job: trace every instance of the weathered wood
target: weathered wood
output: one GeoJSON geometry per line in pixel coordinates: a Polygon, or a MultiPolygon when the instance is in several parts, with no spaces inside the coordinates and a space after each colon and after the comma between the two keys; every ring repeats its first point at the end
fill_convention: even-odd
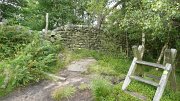
{"type": "Polygon", "coordinates": [[[174,89],[172,90],[176,92],[176,87],[177,89],[176,85],[177,87],[176,76],[175,65],[174,61],[175,63],[175,59],[177,54],[177,50],[175,49],[171,49],[171,59],[172,57],[171,61],[172,67],[172,71],[170,77],[170,83],[172,89],[174,89]]]}
{"type": "Polygon", "coordinates": [[[145,65],[148,66],[155,67],[163,69],[165,69],[165,66],[160,64],[154,63],[143,61],[136,61],[137,64],[145,65]]]}
{"type": "Polygon", "coordinates": [[[160,81],[160,79],[161,77],[153,75],[154,74],[149,74],[147,73],[143,76],[150,78],[154,80],[156,80],[160,81]]]}
{"type": "Polygon", "coordinates": [[[166,65],[166,63],[170,63],[171,64],[172,63],[171,59],[172,61],[171,54],[171,49],[166,49],[164,54],[164,58],[163,65],[166,65]]]}
{"type": "Polygon", "coordinates": [[[149,84],[154,86],[157,87],[159,86],[159,84],[151,80],[148,80],[141,77],[135,76],[130,76],[131,79],[135,79],[135,80],[149,84]]]}
{"type": "MultiPolygon", "coordinates": [[[[134,55],[135,58],[136,56],[137,60],[142,60],[144,48],[141,44],[139,47],[135,46],[132,47],[134,55]]],[[[137,68],[136,71],[137,75],[142,76],[144,74],[143,71],[143,67],[142,66],[138,66],[141,68],[137,68]]]]}
{"type": "Polygon", "coordinates": [[[167,83],[170,73],[172,69],[172,65],[168,63],[166,65],[166,69],[164,71],[162,77],[161,75],[161,79],[159,83],[160,86],[157,88],[155,95],[153,99],[153,101],[160,101],[160,97],[161,98],[167,83]]]}
{"type": "Polygon", "coordinates": [[[170,76],[170,82],[171,88],[174,90],[172,91],[176,91],[176,87],[177,83],[176,80],[175,67],[175,62],[174,64],[177,52],[177,50],[175,49],[166,49],[165,51],[163,64],[165,65],[166,63],[170,63],[172,66],[172,72],[170,76]]]}
{"type": "Polygon", "coordinates": [[[124,90],[124,92],[132,96],[141,100],[142,101],[147,101],[147,97],[140,93],[136,92],[128,91],[129,90],[124,90]]]}
{"type": "Polygon", "coordinates": [[[175,49],[171,49],[172,59],[172,63],[174,64],[176,58],[177,52],[177,50],[175,49]]]}
{"type": "Polygon", "coordinates": [[[138,59],[140,58],[138,50],[138,47],[134,45],[132,48],[134,56],[135,57],[138,59]]]}
{"type": "Polygon", "coordinates": [[[163,65],[159,64],[160,63],[154,63],[143,61],[142,60],[142,56],[144,55],[140,54],[143,52],[143,46],[139,46],[137,49],[137,46],[133,46],[132,49],[133,47],[134,58],[127,75],[125,79],[124,83],[122,87],[122,90],[125,90],[131,81],[131,79],[135,79],[135,80],[149,84],[157,87],[157,89],[155,95],[153,99],[153,101],[160,101],[160,97],[161,98],[167,83],[168,79],[171,73],[171,83],[173,84],[171,84],[174,88],[172,89],[176,90],[176,85],[175,68],[174,63],[177,52],[175,49],[166,49],[165,52],[163,65]],[[163,74],[160,79],[159,83],[157,83],[151,80],[147,80],[141,77],[137,76],[133,76],[135,70],[137,66],[137,64],[145,65],[153,67],[155,67],[159,68],[164,69],[163,74]],[[164,64],[165,64],[167,65],[164,66],[164,64]],[[172,74],[171,72],[172,70],[172,74]]]}
{"type": "Polygon", "coordinates": [[[129,70],[127,75],[126,76],[125,80],[122,87],[122,90],[125,90],[131,81],[130,77],[134,72],[136,68],[137,65],[136,64],[137,58],[135,57],[132,62],[129,70]]]}

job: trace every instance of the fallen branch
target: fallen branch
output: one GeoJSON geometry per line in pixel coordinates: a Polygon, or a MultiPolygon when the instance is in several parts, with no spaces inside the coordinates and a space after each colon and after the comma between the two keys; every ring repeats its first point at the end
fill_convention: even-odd
{"type": "Polygon", "coordinates": [[[66,80],[66,78],[54,75],[55,74],[46,73],[48,72],[44,72],[42,73],[49,77],[53,79],[55,81],[59,81],[57,80],[64,81],[66,80]]]}

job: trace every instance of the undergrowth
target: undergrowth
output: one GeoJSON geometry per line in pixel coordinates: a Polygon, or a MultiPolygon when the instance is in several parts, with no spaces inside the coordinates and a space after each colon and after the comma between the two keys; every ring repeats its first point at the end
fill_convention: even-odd
{"type": "Polygon", "coordinates": [[[31,83],[38,82],[46,77],[44,73],[45,72],[54,72],[61,67],[59,63],[58,56],[59,51],[60,52],[61,48],[60,44],[52,43],[48,40],[44,40],[41,35],[37,32],[35,32],[29,33],[30,30],[26,28],[19,26],[6,26],[2,27],[1,25],[0,30],[0,60],[1,58],[0,65],[0,72],[3,72],[0,76],[0,96],[4,96],[5,95],[9,92],[18,87],[27,85],[31,83]],[[6,85],[3,88],[2,85],[6,85]]]}

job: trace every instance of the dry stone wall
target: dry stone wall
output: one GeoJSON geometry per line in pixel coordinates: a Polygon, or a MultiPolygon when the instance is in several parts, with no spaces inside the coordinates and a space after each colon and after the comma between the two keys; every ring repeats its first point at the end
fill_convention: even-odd
{"type": "Polygon", "coordinates": [[[66,26],[59,27],[55,29],[51,32],[51,37],[52,37],[56,38],[54,39],[61,38],[62,43],[67,47],[71,49],[81,49],[83,48],[97,50],[103,50],[105,49],[102,44],[104,37],[103,39],[104,35],[103,37],[103,31],[101,31],[93,27],[88,26],[84,25],[64,25],[66,26]]]}

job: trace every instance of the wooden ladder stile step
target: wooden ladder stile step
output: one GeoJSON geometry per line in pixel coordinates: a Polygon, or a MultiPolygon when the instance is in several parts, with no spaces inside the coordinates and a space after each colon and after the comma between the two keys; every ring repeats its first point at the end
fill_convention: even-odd
{"type": "Polygon", "coordinates": [[[140,64],[148,66],[155,67],[163,69],[165,69],[165,66],[161,65],[162,64],[148,62],[144,61],[136,61],[137,64],[140,64]]]}
{"type": "Polygon", "coordinates": [[[130,78],[135,80],[149,84],[154,86],[157,87],[159,86],[159,84],[151,80],[148,80],[141,77],[135,76],[130,76],[130,78]]]}

